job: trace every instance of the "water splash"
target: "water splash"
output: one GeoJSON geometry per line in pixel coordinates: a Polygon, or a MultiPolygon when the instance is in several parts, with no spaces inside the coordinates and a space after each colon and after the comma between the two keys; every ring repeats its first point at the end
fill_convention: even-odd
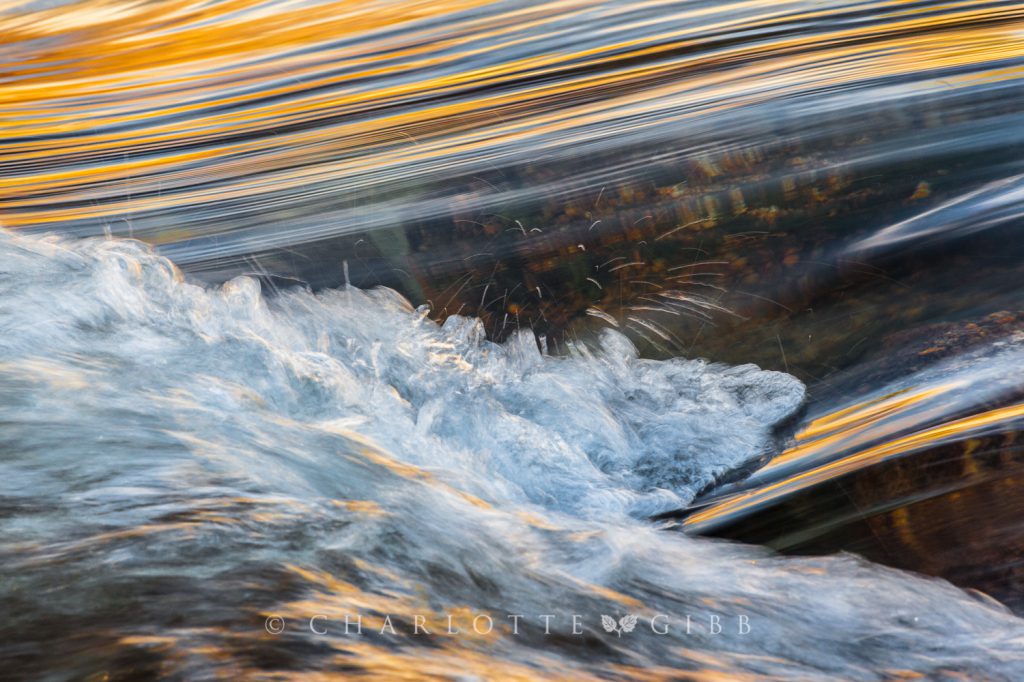
{"type": "Polygon", "coordinates": [[[10,577],[2,586],[9,611],[1,646],[18,674],[37,674],[42,666],[73,678],[98,673],[260,676],[320,671],[363,677],[413,669],[422,677],[451,675],[553,677],[556,668],[582,680],[606,675],[669,678],[682,672],[804,679],[869,679],[907,669],[932,677],[960,674],[1010,680],[1024,671],[1021,621],[944,583],[881,568],[850,557],[780,560],[760,550],[664,533],[631,516],[689,496],[718,472],[765,451],[771,427],[799,407],[804,388],[785,374],[687,361],[643,362],[621,336],[608,334],[601,348],[552,359],[524,335],[502,346],[487,342],[473,320],[453,318],[440,327],[389,291],[290,292],[266,301],[253,280],[237,279],[214,291],[185,283],[175,267],[137,243],[112,240],[72,242],[0,233],[0,379],[2,552],[10,577]],[[411,614],[427,614],[434,629],[445,614],[455,614],[463,632],[478,612],[503,622],[488,636],[416,637],[411,614]],[[638,615],[637,631],[617,638],[600,630],[600,614],[638,615]],[[536,617],[516,636],[503,614],[563,614],[547,636],[536,617]],[[707,616],[726,618],[750,617],[749,634],[713,634],[707,616]],[[341,619],[356,612],[366,617],[367,636],[345,635],[341,619]],[[671,614],[671,632],[660,636],[651,625],[660,614],[671,614]],[[279,636],[268,635],[271,615],[290,625],[279,636]],[[572,636],[569,613],[583,617],[584,634],[572,636]],[[388,613],[396,618],[396,634],[380,633],[388,613]],[[325,634],[302,625],[317,614],[325,634]],[[686,635],[682,618],[704,619],[686,635]],[[46,644],[56,636],[66,643],[56,652],[46,644]]]}
{"type": "Polygon", "coordinates": [[[450,482],[492,504],[530,503],[580,516],[604,518],[625,512],[642,516],[685,503],[718,476],[771,451],[771,428],[793,414],[805,398],[802,384],[782,373],[678,359],[660,362],[640,359],[628,338],[607,330],[596,349],[571,345],[569,357],[542,356],[533,334],[523,331],[502,346],[487,341],[479,320],[451,316],[441,327],[389,290],[362,291],[351,288],[314,295],[300,291],[283,293],[266,303],[255,279],[237,278],[215,293],[182,282],[174,266],[135,243],[101,240],[80,244],[20,239],[6,233],[4,302],[0,305],[9,329],[0,357],[13,375],[39,372],[45,362],[62,379],[97,392],[96,403],[111,406],[138,399],[103,377],[102,370],[132,373],[132,385],[171,410],[181,398],[195,409],[218,413],[227,393],[236,408],[266,409],[327,433],[356,434],[409,464],[464,475],[450,482]],[[198,370],[207,375],[211,369],[186,362],[195,354],[218,368],[203,391],[190,386],[198,370]],[[73,359],[93,357],[101,349],[105,367],[81,366],[73,359]]]}

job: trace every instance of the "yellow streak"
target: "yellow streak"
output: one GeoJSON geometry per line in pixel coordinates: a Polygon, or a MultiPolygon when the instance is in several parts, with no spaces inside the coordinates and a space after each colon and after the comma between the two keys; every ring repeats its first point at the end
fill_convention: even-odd
{"type": "Polygon", "coordinates": [[[867,466],[873,465],[909,452],[959,439],[974,431],[983,429],[1006,421],[1024,416],[1024,402],[1012,405],[950,422],[876,446],[755,490],[724,501],[690,516],[683,523],[684,527],[699,524],[725,515],[732,514],[779,497],[799,491],[828,480],[834,479],[867,466]]]}

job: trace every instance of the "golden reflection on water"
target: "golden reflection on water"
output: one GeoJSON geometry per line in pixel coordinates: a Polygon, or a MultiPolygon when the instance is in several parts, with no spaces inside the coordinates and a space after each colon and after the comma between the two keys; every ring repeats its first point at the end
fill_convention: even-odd
{"type": "MultiPolygon", "coordinates": [[[[83,222],[95,233],[109,224],[161,245],[250,227],[235,209],[285,216],[361,195],[523,160],[542,162],[558,151],[589,145],[616,152],[653,129],[799,97],[828,108],[823,96],[870,90],[872,98],[970,88],[1024,76],[1024,4],[992,2],[908,3],[720,2],[422,2],[93,1],[34,8],[20,1],[0,4],[0,42],[5,58],[0,73],[0,223],[25,229],[83,222]]],[[[1024,416],[1024,402],[933,425],[949,413],[941,399],[961,386],[948,382],[869,401],[816,420],[799,433],[796,445],[761,471],[772,474],[807,464],[796,474],[696,513],[683,524],[695,528],[886,459],[993,429],[1024,416]]],[[[501,642],[469,638],[433,641],[434,648],[398,649],[367,640],[323,640],[347,669],[343,678],[431,679],[459,670],[470,677],[510,679],[586,679],[584,671],[555,672],[566,660],[535,651],[525,663],[500,655],[501,642]]],[[[306,522],[317,510],[291,501],[210,498],[151,524],[97,534],[69,544],[68,551],[94,552],[119,542],[254,526],[261,531],[306,522]]],[[[295,565],[288,567],[309,590],[281,607],[279,615],[298,622],[316,612],[338,619],[349,613],[415,613],[427,607],[414,589],[370,592],[338,576],[295,565]]],[[[444,489],[480,510],[487,502],[446,485],[424,468],[401,462],[342,423],[322,423],[317,428],[350,440],[349,459],[401,479],[444,489]]],[[[690,680],[741,679],[742,656],[679,649],[690,680]]],[[[646,605],[625,593],[564,575],[581,593],[639,612],[646,605]]],[[[272,225],[292,232],[282,243],[351,232],[354,226],[327,218],[306,227],[272,225]]],[[[651,665],[612,666],[612,674],[639,679],[678,679],[679,669],[651,665]]],[[[375,500],[333,500],[354,517],[376,519],[393,513],[375,500]]],[[[126,635],[120,643],[182,649],[173,634],[160,638],[126,635]]],[[[177,432],[167,433],[214,460],[220,445],[177,432]]],[[[549,521],[524,512],[519,517],[537,530],[550,530],[549,521]]],[[[88,379],[72,375],[50,376],[65,385],[88,379]]]]}
{"type": "MultiPolygon", "coordinates": [[[[823,451],[840,452],[859,442],[858,436],[864,425],[855,423],[847,427],[849,431],[841,431],[808,445],[799,443],[778,457],[786,464],[805,462],[806,466],[793,475],[724,500],[690,516],[683,523],[684,527],[698,529],[714,525],[723,519],[763,505],[882,462],[926,449],[1002,430],[1008,430],[1024,416],[1024,403],[1015,403],[917,430],[907,435],[885,439],[886,434],[891,434],[900,427],[901,420],[906,425],[914,423],[914,419],[896,420],[886,425],[879,417],[870,426],[881,424],[870,440],[884,439],[880,443],[861,449],[814,467],[815,460],[823,451]]],[[[855,407],[852,412],[878,412],[878,404],[867,403],[855,407]]],[[[935,415],[941,415],[943,406],[933,407],[935,415]]],[[[949,396],[947,392],[940,390],[936,394],[949,396]]],[[[765,467],[761,472],[768,472],[770,467],[765,467]]]]}
{"type": "MultiPolygon", "coordinates": [[[[0,21],[6,65],[0,75],[0,134],[4,141],[0,179],[0,218],[6,226],[41,226],[85,220],[94,233],[112,221],[120,232],[141,213],[176,217],[137,227],[134,234],[161,244],[240,227],[220,206],[235,200],[254,210],[297,208],[340,192],[365,192],[388,183],[415,182],[502,163],[518,153],[540,160],[550,151],[592,142],[611,146],[653,127],[785,98],[902,81],[912,90],[955,89],[986,81],[1020,78],[1022,67],[1007,64],[1024,56],[1024,4],[959,1],[938,6],[885,2],[824,8],[818,3],[753,1],[720,3],[498,2],[261,2],[238,0],[218,3],[90,1],[32,10],[23,3],[6,3],[0,21]],[[184,217],[203,216],[201,224],[183,227],[184,217]],[[937,81],[928,74],[954,70],[937,81]]],[[[293,236],[294,240],[345,232],[346,225],[320,225],[293,236]]]]}
{"type": "Polygon", "coordinates": [[[760,470],[761,474],[772,472],[801,460],[805,462],[813,461],[816,456],[843,449],[851,449],[879,438],[879,426],[883,433],[892,434],[919,424],[949,416],[949,407],[940,398],[949,395],[951,391],[966,386],[967,381],[950,381],[940,385],[917,389],[900,391],[892,396],[869,400],[815,419],[795,435],[796,444],[772,460],[760,470]]]}

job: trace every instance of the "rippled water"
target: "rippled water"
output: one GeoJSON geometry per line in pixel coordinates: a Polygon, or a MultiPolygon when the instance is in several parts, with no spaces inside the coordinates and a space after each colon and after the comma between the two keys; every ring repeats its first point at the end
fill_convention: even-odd
{"type": "MultiPolygon", "coordinates": [[[[1019,3],[815,2],[402,2],[83,2],[48,5],[9,3],[1,21],[8,60],[0,91],[4,117],[3,219],[8,226],[69,229],[78,234],[129,233],[157,243],[180,264],[237,267],[240,255],[388,227],[390,231],[347,259],[383,258],[385,267],[452,270],[429,242],[449,241],[433,220],[461,229],[459,244],[491,241],[491,215],[509,213],[493,229],[505,230],[552,201],[563,213],[523,225],[526,233],[603,219],[595,231],[621,231],[624,217],[600,200],[614,201],[626,183],[642,190],[653,179],[670,180],[672,206],[636,204],[662,230],[756,206],[780,184],[791,193],[812,179],[839,185],[862,182],[882,164],[936,163],[938,156],[992,154],[981,164],[991,174],[1009,145],[1021,143],[1020,93],[1023,17],[1019,3]],[[688,192],[685,184],[717,179],[715,191],[688,192]],[[592,216],[576,215],[573,200],[589,202],[592,216]]],[[[339,262],[319,263],[320,273],[302,261],[290,265],[311,279],[340,281],[339,262]]],[[[556,249],[588,238],[575,235],[556,249]]]]}
{"type": "MultiPolygon", "coordinates": [[[[292,678],[301,674],[361,678],[896,679],[1024,679],[1024,630],[1019,619],[982,594],[843,554],[803,559],[676,532],[768,527],[763,542],[785,549],[835,521],[828,506],[780,524],[771,510],[828,484],[887,490],[878,468],[951,445],[985,453],[984,438],[1004,438],[997,477],[968,456],[963,481],[984,480],[991,507],[950,506],[960,518],[925,511],[961,534],[925,542],[896,508],[895,532],[904,560],[889,560],[973,587],[989,585],[925,559],[976,533],[985,545],[951,553],[998,563],[997,596],[1014,604],[1020,538],[1015,435],[1021,428],[1024,248],[1024,5],[1011,2],[202,2],[83,1],[0,4],[0,550],[5,568],[0,648],[9,676],[31,679],[292,678]],[[494,632],[473,632],[475,616],[494,618],[494,632]],[[360,615],[363,633],[345,633],[345,618],[360,615]]],[[[966,482],[867,503],[861,516],[927,499],[975,499],[966,482]]]]}
{"type": "Polygon", "coordinates": [[[4,163],[0,172],[0,219],[10,228],[144,238],[191,273],[218,283],[238,274],[270,272],[322,286],[391,285],[441,318],[458,311],[483,318],[489,336],[500,339],[524,325],[556,337],[573,333],[587,313],[613,316],[636,341],[668,347],[665,353],[715,355],[730,344],[699,334],[680,317],[729,324],[734,318],[702,302],[728,291],[723,307],[758,320],[800,307],[840,278],[874,273],[884,252],[980,230],[991,233],[1021,215],[1023,8],[1007,2],[919,3],[697,2],[403,3],[70,3],[10,6],[0,18],[8,64],[0,79],[4,163]],[[713,263],[698,273],[677,268],[703,259],[713,263]]]}

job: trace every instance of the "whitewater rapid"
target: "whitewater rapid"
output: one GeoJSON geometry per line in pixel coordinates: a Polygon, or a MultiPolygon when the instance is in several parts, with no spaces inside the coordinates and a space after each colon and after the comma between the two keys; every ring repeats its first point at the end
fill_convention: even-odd
{"type": "Polygon", "coordinates": [[[8,576],[2,587],[9,608],[1,646],[25,675],[43,665],[70,679],[103,670],[156,670],[189,677],[345,670],[352,678],[415,668],[425,675],[620,677],[685,671],[800,679],[882,679],[910,669],[935,680],[956,674],[1006,680],[1024,677],[1024,626],[1013,614],[946,583],[876,566],[855,557],[777,558],[764,550],[658,530],[648,515],[682,506],[722,474],[774,452],[773,429],[801,409],[805,387],[787,374],[683,359],[641,360],[627,338],[609,330],[593,348],[578,342],[563,357],[546,356],[528,331],[499,346],[487,340],[478,321],[453,316],[440,326],[391,290],[286,291],[267,299],[254,279],[237,278],[216,289],[186,282],[175,266],[138,242],[110,239],[75,241],[2,232],[0,245],[0,549],[8,576]],[[462,634],[421,636],[409,630],[414,613],[462,619],[462,634]],[[602,614],[638,616],[633,632],[607,633],[600,623],[602,614]],[[491,614],[493,632],[466,636],[466,614],[491,614]],[[367,634],[346,634],[339,624],[353,614],[365,618],[367,634]],[[523,633],[508,629],[508,614],[523,614],[523,633]],[[385,615],[395,619],[394,634],[383,629],[385,615]],[[555,616],[545,632],[540,615],[555,616]]]}

